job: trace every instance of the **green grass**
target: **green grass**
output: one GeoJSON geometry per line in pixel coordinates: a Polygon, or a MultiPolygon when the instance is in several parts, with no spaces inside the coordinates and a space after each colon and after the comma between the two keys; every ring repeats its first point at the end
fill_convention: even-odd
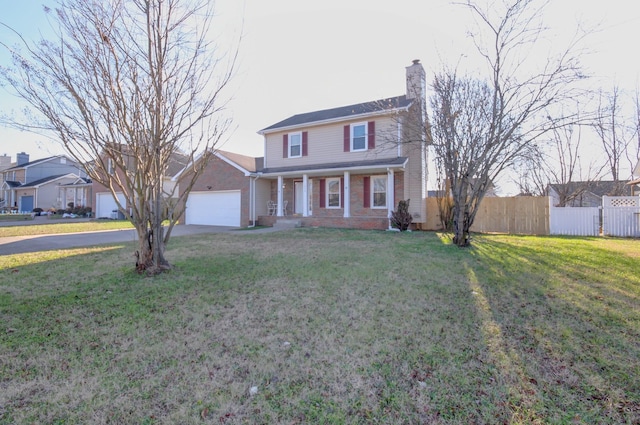
{"type": "Polygon", "coordinates": [[[472,249],[458,249],[440,234],[304,229],[266,234],[235,232],[173,239],[166,254],[176,267],[170,272],[150,279],[133,273],[132,244],[0,257],[0,423],[275,424],[417,424],[639,424],[640,418],[640,241],[621,239],[500,236],[476,236],[472,249]]]}
{"type": "Polygon", "coordinates": [[[0,237],[7,237],[50,234],[72,233],[124,229],[133,228],[130,222],[118,220],[90,221],[82,221],[74,222],[73,219],[60,219],[60,221],[65,220],[70,220],[66,222],[60,222],[56,219],[51,221],[51,223],[41,224],[20,225],[12,226],[0,227],[0,237]]]}
{"type": "Polygon", "coordinates": [[[31,214],[6,214],[2,213],[4,214],[0,214],[0,222],[9,222],[20,221],[33,220],[33,218],[31,214]]]}

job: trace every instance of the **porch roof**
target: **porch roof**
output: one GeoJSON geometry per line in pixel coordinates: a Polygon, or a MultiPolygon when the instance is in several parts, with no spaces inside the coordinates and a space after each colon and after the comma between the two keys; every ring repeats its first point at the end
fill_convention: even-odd
{"type": "Polygon", "coordinates": [[[9,188],[14,188],[18,187],[22,185],[22,183],[18,181],[5,181],[5,183],[8,187],[9,188]]]}
{"type": "Polygon", "coordinates": [[[297,166],[264,168],[259,174],[266,177],[273,176],[298,176],[303,174],[316,175],[321,175],[331,173],[349,171],[365,173],[366,172],[378,172],[390,168],[404,168],[408,159],[407,157],[398,157],[394,158],[378,159],[350,162],[317,164],[297,166]]]}

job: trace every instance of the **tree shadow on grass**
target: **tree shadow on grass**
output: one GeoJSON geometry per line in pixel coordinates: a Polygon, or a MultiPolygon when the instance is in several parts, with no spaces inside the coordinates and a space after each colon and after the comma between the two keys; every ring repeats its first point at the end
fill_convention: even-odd
{"type": "Polygon", "coordinates": [[[476,277],[469,282],[477,298],[478,311],[486,327],[497,327],[496,355],[511,359],[504,372],[515,374],[509,380],[519,383],[524,400],[529,393],[532,404],[536,403],[543,419],[553,422],[573,420],[588,423],[637,423],[640,419],[640,347],[637,342],[640,337],[640,279],[635,272],[639,262],[632,258],[621,258],[619,253],[598,246],[596,240],[580,238],[558,239],[533,238],[516,246],[497,237],[486,237],[470,251],[473,262],[466,266],[476,277]]]}

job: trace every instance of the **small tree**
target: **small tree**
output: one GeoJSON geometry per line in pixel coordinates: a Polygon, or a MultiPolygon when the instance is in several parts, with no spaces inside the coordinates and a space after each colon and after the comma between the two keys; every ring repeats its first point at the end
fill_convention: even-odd
{"type": "Polygon", "coordinates": [[[231,79],[235,55],[224,65],[223,54],[211,40],[210,27],[214,15],[207,0],[141,0],[115,1],[58,0],[56,10],[46,9],[58,23],[57,40],[43,40],[36,46],[24,41],[24,54],[8,45],[14,56],[14,69],[1,69],[0,77],[39,114],[14,124],[23,129],[46,132],[62,142],[68,153],[79,162],[86,163],[88,176],[108,189],[116,201],[119,209],[134,225],[138,235],[137,270],[153,274],[171,267],[163,254],[173,227],[183,214],[186,197],[205,166],[213,148],[229,127],[229,121],[220,115],[225,103],[220,96],[231,79]],[[164,184],[169,164],[179,155],[192,172],[181,173],[182,178],[171,185],[164,184]],[[115,193],[124,193],[126,204],[120,202],[115,193]],[[165,232],[162,223],[163,219],[170,220],[165,232]]]}
{"type": "Polygon", "coordinates": [[[400,200],[398,204],[397,210],[392,212],[390,220],[391,222],[391,226],[400,230],[400,231],[404,231],[408,230],[412,223],[413,217],[409,212],[409,208],[410,200],[400,200]]]}

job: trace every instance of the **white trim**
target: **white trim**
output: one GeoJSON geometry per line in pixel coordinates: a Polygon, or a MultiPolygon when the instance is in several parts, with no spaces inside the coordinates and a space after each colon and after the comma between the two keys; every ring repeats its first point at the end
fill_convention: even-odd
{"type": "Polygon", "coordinates": [[[300,131],[296,132],[288,133],[287,144],[287,148],[288,158],[298,158],[302,157],[302,133],[303,132],[300,131]],[[292,136],[298,136],[299,144],[299,154],[297,155],[292,155],[292,136]]]}
{"type": "Polygon", "coordinates": [[[368,122],[358,122],[350,124],[350,152],[363,152],[367,150],[368,146],[368,122]],[[362,148],[355,149],[354,144],[355,135],[354,137],[354,131],[356,127],[364,127],[364,134],[363,136],[364,140],[364,144],[362,148]]]}
{"type": "Polygon", "coordinates": [[[346,116],[323,120],[312,121],[265,130],[258,131],[257,134],[264,135],[281,132],[285,132],[296,129],[302,129],[307,127],[314,126],[337,123],[346,122],[356,120],[366,119],[368,117],[375,117],[389,115],[393,115],[400,112],[407,112],[413,103],[412,101],[407,107],[388,109],[382,111],[369,113],[346,116]]]}
{"type": "Polygon", "coordinates": [[[303,174],[303,178],[302,182],[303,186],[303,214],[302,212],[303,217],[308,217],[310,208],[309,207],[309,181],[308,176],[307,174],[303,174]]]}
{"type": "Polygon", "coordinates": [[[331,168],[312,170],[307,169],[282,172],[263,173],[259,172],[256,174],[266,177],[275,177],[280,175],[285,176],[298,176],[301,174],[306,173],[310,175],[319,176],[325,175],[329,173],[340,173],[346,171],[354,172],[352,171],[371,170],[388,170],[389,168],[398,169],[405,169],[408,159],[404,163],[391,165],[387,164],[361,166],[351,167],[331,168]]]}
{"type": "Polygon", "coordinates": [[[277,211],[276,215],[279,217],[283,216],[283,187],[282,189],[283,183],[283,176],[279,174],[277,181],[277,211]]]}
{"type": "Polygon", "coordinates": [[[388,217],[391,218],[394,207],[395,202],[394,179],[394,172],[392,169],[388,169],[387,176],[388,179],[387,184],[387,201],[388,217]]]}
{"type": "Polygon", "coordinates": [[[330,209],[339,209],[342,207],[341,204],[341,194],[342,196],[341,189],[340,178],[338,177],[332,177],[330,178],[326,178],[325,181],[325,208],[330,209]],[[329,183],[332,181],[337,181],[338,183],[338,205],[336,206],[330,206],[329,199],[330,192],[329,189],[329,183]]]}

